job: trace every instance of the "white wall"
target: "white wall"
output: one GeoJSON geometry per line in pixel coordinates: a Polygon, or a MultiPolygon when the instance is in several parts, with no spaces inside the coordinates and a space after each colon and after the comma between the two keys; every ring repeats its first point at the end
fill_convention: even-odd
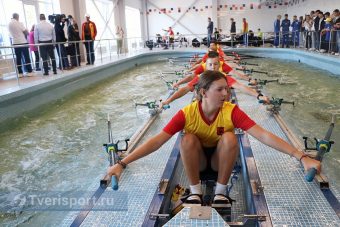
{"type": "Polygon", "coordinates": [[[291,15],[303,16],[310,13],[310,11],[314,10],[314,11],[319,9],[325,13],[326,12],[330,12],[332,15],[333,10],[337,8],[340,9],[340,0],[326,0],[328,1],[320,0],[306,0],[303,2],[300,0],[298,4],[289,7],[288,10],[288,14],[291,15]]]}
{"type": "Polygon", "coordinates": [[[174,20],[171,18],[178,19],[192,4],[199,9],[199,13],[191,9],[180,19],[178,23],[173,26],[174,31],[184,34],[188,34],[192,33],[197,34],[207,34],[207,18],[212,17],[215,27],[221,28],[223,33],[229,34],[230,26],[230,18],[232,17],[236,20],[237,32],[240,32],[242,24],[242,18],[246,17],[249,24],[249,29],[255,31],[259,28],[263,31],[273,31],[273,24],[275,19],[278,14],[283,14],[287,12],[287,6],[282,5],[282,6],[277,5],[277,8],[268,9],[268,7],[264,6],[258,10],[259,0],[245,0],[241,1],[237,0],[195,0],[187,1],[175,0],[171,1],[165,0],[147,0],[147,10],[152,9],[147,16],[149,25],[148,27],[150,36],[154,36],[157,32],[162,34],[162,30],[174,24],[174,20]],[[154,4],[161,9],[165,7],[168,11],[171,7],[175,9],[169,14],[158,13],[158,9],[154,12],[155,7],[154,4]],[[237,10],[229,10],[232,5],[238,6],[237,10]],[[247,4],[242,11],[239,8],[242,4],[247,4]],[[254,9],[250,9],[250,4],[253,3],[254,9]],[[179,6],[181,9],[181,13],[177,12],[179,6]],[[223,9],[218,10],[221,4],[223,9]],[[228,8],[224,8],[226,4],[228,8]],[[204,8],[208,5],[208,9],[204,8]]]}
{"type": "Polygon", "coordinates": [[[166,29],[170,26],[174,27],[173,28],[175,33],[179,32],[183,34],[189,34],[193,33],[198,34],[207,34],[207,18],[212,16],[212,9],[210,8],[213,0],[192,0],[188,1],[176,0],[171,1],[165,0],[148,0],[147,3],[147,10],[152,9],[152,12],[148,14],[148,21],[149,25],[148,27],[150,36],[153,36],[158,33],[162,34],[163,33],[162,29],[166,29]],[[204,10],[197,12],[192,9],[187,13],[175,24],[175,20],[181,16],[192,4],[199,10],[204,8],[204,10]],[[155,7],[164,8],[168,10],[167,11],[171,8],[175,9],[170,13],[162,14],[164,13],[159,14],[158,11],[154,12],[155,7]],[[181,11],[179,14],[178,7],[180,7],[181,11]],[[209,6],[209,9],[205,9],[205,6],[209,6]]]}

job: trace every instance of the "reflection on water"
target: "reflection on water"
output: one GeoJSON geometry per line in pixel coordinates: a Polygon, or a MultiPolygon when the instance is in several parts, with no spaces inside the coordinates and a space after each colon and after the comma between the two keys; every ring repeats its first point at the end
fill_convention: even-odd
{"type": "MultiPolygon", "coordinates": [[[[108,141],[107,130],[107,113],[111,116],[113,134],[115,139],[123,139],[131,137],[148,117],[148,110],[141,108],[135,109],[134,101],[142,102],[155,100],[167,93],[167,87],[160,79],[158,72],[163,68],[167,70],[173,69],[162,62],[136,68],[96,85],[82,90],[73,95],[57,101],[24,116],[6,123],[6,127],[2,127],[0,134],[0,202],[5,201],[9,192],[24,192],[33,190],[46,191],[58,191],[87,190],[90,185],[105,173],[108,161],[101,145],[108,141]]],[[[0,213],[0,223],[12,226],[22,223],[26,225],[38,226],[42,223],[50,225],[56,225],[64,218],[65,212],[47,212],[33,213],[27,212],[23,213],[0,213]]]]}
{"type": "Polygon", "coordinates": [[[339,173],[340,169],[340,100],[339,96],[340,92],[340,77],[331,74],[325,71],[321,70],[296,62],[268,59],[262,60],[258,59],[249,61],[259,64],[259,67],[252,67],[261,70],[266,70],[270,72],[270,75],[266,75],[254,74],[254,77],[264,79],[283,78],[282,81],[287,81],[294,82],[294,84],[281,85],[276,83],[267,84],[264,89],[264,92],[273,96],[283,98],[289,101],[295,101],[295,107],[288,105],[282,106],[281,114],[289,126],[302,141],[302,136],[315,137],[323,140],[331,120],[331,114],[338,114],[337,121],[331,138],[336,142],[332,147],[331,152],[325,155],[323,166],[324,173],[328,176],[331,183],[340,191],[340,177],[339,173]]]}

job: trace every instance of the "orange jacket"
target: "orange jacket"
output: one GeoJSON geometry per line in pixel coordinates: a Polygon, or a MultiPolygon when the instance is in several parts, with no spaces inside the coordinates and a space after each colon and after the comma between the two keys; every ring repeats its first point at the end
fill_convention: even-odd
{"type": "MultiPolygon", "coordinates": [[[[91,39],[94,40],[95,40],[96,34],[97,36],[97,31],[95,23],[91,21],[88,22],[89,23],[89,27],[91,35],[91,39]]],[[[85,22],[82,25],[82,40],[85,40],[85,27],[87,22],[85,22]]]]}

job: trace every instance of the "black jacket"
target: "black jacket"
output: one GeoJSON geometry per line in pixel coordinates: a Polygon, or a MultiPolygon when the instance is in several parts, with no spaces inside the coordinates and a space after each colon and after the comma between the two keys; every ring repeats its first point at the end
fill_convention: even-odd
{"type": "Polygon", "coordinates": [[[234,22],[236,21],[232,22],[230,32],[232,33],[236,33],[236,22],[234,22]]]}
{"type": "Polygon", "coordinates": [[[68,37],[69,41],[79,41],[80,39],[78,28],[77,24],[72,25],[71,23],[68,27],[68,37]]]}
{"type": "Polygon", "coordinates": [[[56,21],[54,28],[55,28],[56,42],[66,42],[67,40],[65,36],[64,30],[63,29],[65,24],[63,23],[59,23],[56,21]]]}
{"type": "Polygon", "coordinates": [[[319,31],[319,24],[320,18],[317,16],[314,20],[314,27],[315,31],[319,31]]]}

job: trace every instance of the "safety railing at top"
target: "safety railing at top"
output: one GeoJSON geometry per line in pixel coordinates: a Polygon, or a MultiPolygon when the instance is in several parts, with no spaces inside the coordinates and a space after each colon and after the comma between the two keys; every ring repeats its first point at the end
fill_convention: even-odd
{"type": "Polygon", "coordinates": [[[100,61],[102,63],[105,61],[111,61],[114,57],[116,58],[127,53],[132,53],[140,49],[145,49],[145,42],[143,38],[139,37],[137,38],[126,38],[122,40],[116,39],[105,39],[90,41],[80,41],[58,42],[49,43],[29,44],[5,46],[0,46],[0,74],[2,77],[17,78],[17,80],[23,76],[28,75],[31,71],[35,71],[35,73],[46,73],[43,66],[46,62],[48,70],[58,71],[62,73],[66,70],[81,66],[81,62],[86,61],[90,64],[100,61]],[[52,46],[52,53],[46,55],[46,47],[52,46]],[[17,60],[16,55],[16,51],[21,53],[17,55],[22,55],[22,59],[17,60]],[[36,48],[36,51],[29,51],[31,47],[36,48]],[[56,65],[56,69],[53,68],[54,61],[56,65]],[[42,59],[43,56],[45,60],[42,59]]]}
{"type": "MultiPolygon", "coordinates": [[[[19,84],[19,78],[34,69],[41,70],[40,74],[44,74],[43,65],[44,61],[41,58],[41,50],[43,46],[54,45],[53,51],[58,72],[64,73],[64,70],[68,70],[80,66],[81,58],[90,64],[97,62],[111,61],[115,58],[119,58],[122,55],[136,53],[147,48],[161,48],[166,49],[192,47],[206,47],[207,43],[207,34],[196,34],[194,35],[176,35],[173,40],[166,36],[157,35],[148,38],[136,37],[121,39],[103,39],[93,41],[93,48],[89,48],[89,55],[86,54],[86,46],[89,46],[91,41],[76,41],[49,43],[29,44],[24,45],[0,46],[0,75],[3,77],[16,78],[19,84]],[[17,61],[15,53],[15,48],[25,48],[27,49],[31,46],[38,47],[37,54],[31,51],[28,58],[21,61],[17,61]],[[19,74],[19,68],[22,67],[23,74],[19,74]]],[[[247,47],[285,47],[306,49],[330,54],[339,55],[340,49],[340,30],[333,30],[320,32],[311,31],[297,32],[265,32],[257,33],[249,32],[245,34],[238,33],[230,35],[221,34],[215,35],[213,34],[211,40],[216,40],[221,44],[233,47],[240,45],[247,47]]],[[[46,61],[48,68],[53,70],[53,59],[47,59],[46,61]]],[[[35,70],[35,74],[40,73],[35,70]]]]}
{"type": "Polygon", "coordinates": [[[17,79],[18,83],[20,78],[26,76],[33,76],[30,72],[34,71],[34,74],[47,74],[43,66],[45,62],[47,65],[48,71],[57,71],[57,74],[63,74],[65,70],[74,69],[72,68],[81,66],[81,62],[87,61],[87,64],[93,64],[98,61],[102,63],[106,61],[111,61],[118,58],[122,55],[138,53],[141,50],[146,50],[149,40],[154,40],[155,48],[160,47],[182,47],[181,43],[183,43],[183,47],[189,47],[192,40],[199,42],[204,36],[204,34],[192,36],[188,35],[179,42],[176,38],[172,44],[167,36],[160,38],[162,38],[161,42],[158,42],[159,38],[157,36],[146,39],[142,37],[135,37],[120,39],[105,39],[90,41],[80,41],[58,42],[49,43],[29,44],[5,46],[0,46],[0,77],[5,77],[11,79],[17,79]],[[52,57],[48,56],[42,59],[42,53],[46,55],[46,46],[52,46],[52,57]],[[23,59],[17,60],[15,52],[19,49],[23,59]],[[33,47],[37,49],[36,51],[29,51],[30,47],[33,47]],[[54,62],[56,65],[56,70],[54,67],[54,62]],[[89,50],[85,51],[87,47],[89,50]]]}
{"type": "Polygon", "coordinates": [[[340,51],[340,30],[324,30],[322,31],[302,31],[291,32],[293,31],[285,32],[282,31],[278,32],[249,32],[245,34],[241,33],[230,35],[219,35],[218,41],[223,44],[233,47],[237,45],[242,45],[248,47],[267,47],[296,48],[300,48],[312,51],[316,51],[322,53],[327,53],[337,55],[339,55],[340,51]]]}

